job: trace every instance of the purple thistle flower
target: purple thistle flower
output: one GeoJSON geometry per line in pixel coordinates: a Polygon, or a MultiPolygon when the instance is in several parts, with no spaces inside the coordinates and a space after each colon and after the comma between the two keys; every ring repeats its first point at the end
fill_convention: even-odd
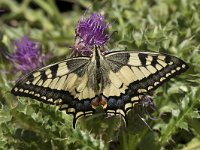
{"type": "Polygon", "coordinates": [[[89,18],[81,18],[79,21],[75,31],[76,33],[76,39],[75,43],[74,48],[75,53],[79,55],[84,55],[88,56],[92,54],[92,49],[93,49],[95,45],[101,47],[105,45],[110,39],[110,36],[107,31],[109,24],[106,24],[106,22],[103,16],[99,14],[95,13],[92,13],[89,18]]]}
{"type": "Polygon", "coordinates": [[[43,64],[47,61],[47,57],[49,56],[44,56],[46,55],[42,54],[41,49],[39,43],[38,43],[34,41],[30,41],[28,37],[26,36],[25,36],[19,40],[16,40],[14,44],[15,44],[16,48],[15,52],[12,54],[8,56],[9,60],[13,63],[13,66],[16,72],[17,71],[28,72],[39,68],[43,66],[43,64]]]}

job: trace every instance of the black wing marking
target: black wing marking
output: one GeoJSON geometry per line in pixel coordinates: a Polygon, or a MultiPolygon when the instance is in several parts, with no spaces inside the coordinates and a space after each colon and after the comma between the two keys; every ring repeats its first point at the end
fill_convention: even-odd
{"type": "Polygon", "coordinates": [[[109,75],[104,77],[102,94],[107,100],[107,106],[105,109],[106,113],[110,115],[114,115],[118,114],[122,116],[126,121],[126,115],[129,110],[133,108],[135,104],[139,102],[142,96],[151,91],[156,89],[158,87],[163,83],[188,69],[188,65],[180,59],[176,57],[164,54],[157,53],[139,52],[112,52],[105,55],[105,60],[109,66],[101,70],[109,75]]]}
{"type": "Polygon", "coordinates": [[[73,126],[75,127],[77,119],[81,118],[79,117],[90,115],[94,113],[94,109],[92,108],[91,103],[92,99],[96,97],[96,91],[94,90],[95,82],[89,78],[90,74],[92,74],[92,70],[87,69],[90,64],[90,58],[81,57],[79,58],[73,58],[50,65],[39,70],[34,71],[18,80],[11,92],[16,96],[20,96],[29,97],[46,103],[60,106],[60,110],[65,110],[67,114],[73,114],[74,116],[73,126]]]}

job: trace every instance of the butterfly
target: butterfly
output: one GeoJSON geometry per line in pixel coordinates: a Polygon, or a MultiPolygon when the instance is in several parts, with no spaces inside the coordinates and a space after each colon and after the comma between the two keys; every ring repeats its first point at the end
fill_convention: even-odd
{"type": "Polygon", "coordinates": [[[101,53],[100,49],[96,47],[91,56],[86,56],[72,57],[32,72],[20,78],[16,83],[11,92],[16,96],[29,97],[49,104],[58,105],[60,109],[66,111],[67,114],[73,114],[73,127],[75,128],[77,120],[83,116],[88,116],[94,114],[97,107],[101,105],[107,115],[120,115],[127,123],[127,114],[144,96],[158,87],[164,82],[188,69],[188,65],[182,60],[176,57],[165,54],[148,52],[120,51],[109,52],[105,54],[101,53]]]}

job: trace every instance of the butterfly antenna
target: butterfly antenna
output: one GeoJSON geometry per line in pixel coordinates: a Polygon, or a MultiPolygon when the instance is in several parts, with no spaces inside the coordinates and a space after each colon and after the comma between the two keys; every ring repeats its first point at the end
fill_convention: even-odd
{"type": "Polygon", "coordinates": [[[118,34],[118,31],[113,31],[110,36],[109,38],[113,37],[114,34],[118,34]]]}
{"type": "Polygon", "coordinates": [[[91,9],[91,5],[87,7],[83,15],[85,17],[87,12],[91,9]]]}
{"type": "Polygon", "coordinates": [[[75,50],[74,51],[72,46],[69,47],[70,53],[67,57],[66,55],[66,59],[74,57],[76,53],[75,50]]]}
{"type": "Polygon", "coordinates": [[[86,9],[82,16],[80,18],[82,19],[80,19],[81,21],[84,17],[85,18],[86,15],[89,10],[90,10],[91,6],[87,6],[89,7],[86,7],[86,9]]]}

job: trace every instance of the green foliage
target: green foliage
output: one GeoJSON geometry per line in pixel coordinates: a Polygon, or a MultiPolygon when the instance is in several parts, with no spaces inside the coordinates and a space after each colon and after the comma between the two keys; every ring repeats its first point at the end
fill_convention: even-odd
{"type": "Polygon", "coordinates": [[[54,0],[23,0],[21,4],[16,1],[0,1],[0,8],[8,10],[10,12],[0,16],[0,58],[0,70],[1,74],[0,79],[0,149],[107,149],[139,149],[143,150],[150,149],[177,149],[190,150],[200,148],[200,117],[199,113],[200,103],[200,28],[200,1],[194,0],[186,1],[188,0],[116,0],[110,1],[104,0],[100,1],[96,0],[92,2],[84,0],[78,1],[74,1],[73,10],[61,13],[56,6],[54,0]],[[41,43],[44,51],[52,53],[51,63],[64,59],[68,52],[68,47],[73,45],[75,35],[74,30],[79,19],[85,11],[80,8],[89,8],[89,12],[95,11],[104,14],[107,21],[112,23],[111,31],[116,31],[107,47],[112,50],[158,51],[174,55],[183,59],[189,64],[190,68],[187,72],[171,80],[155,91],[153,99],[161,115],[158,120],[148,120],[148,123],[153,130],[152,132],[138,116],[134,109],[129,115],[129,124],[127,128],[119,127],[123,122],[117,117],[106,118],[102,115],[101,109],[99,114],[80,120],[76,129],[72,129],[72,117],[60,111],[55,107],[43,104],[34,100],[26,98],[22,98],[18,99],[9,93],[16,79],[19,75],[13,75],[11,65],[5,56],[9,53],[13,51],[12,41],[17,38],[27,35],[41,43]]]}

